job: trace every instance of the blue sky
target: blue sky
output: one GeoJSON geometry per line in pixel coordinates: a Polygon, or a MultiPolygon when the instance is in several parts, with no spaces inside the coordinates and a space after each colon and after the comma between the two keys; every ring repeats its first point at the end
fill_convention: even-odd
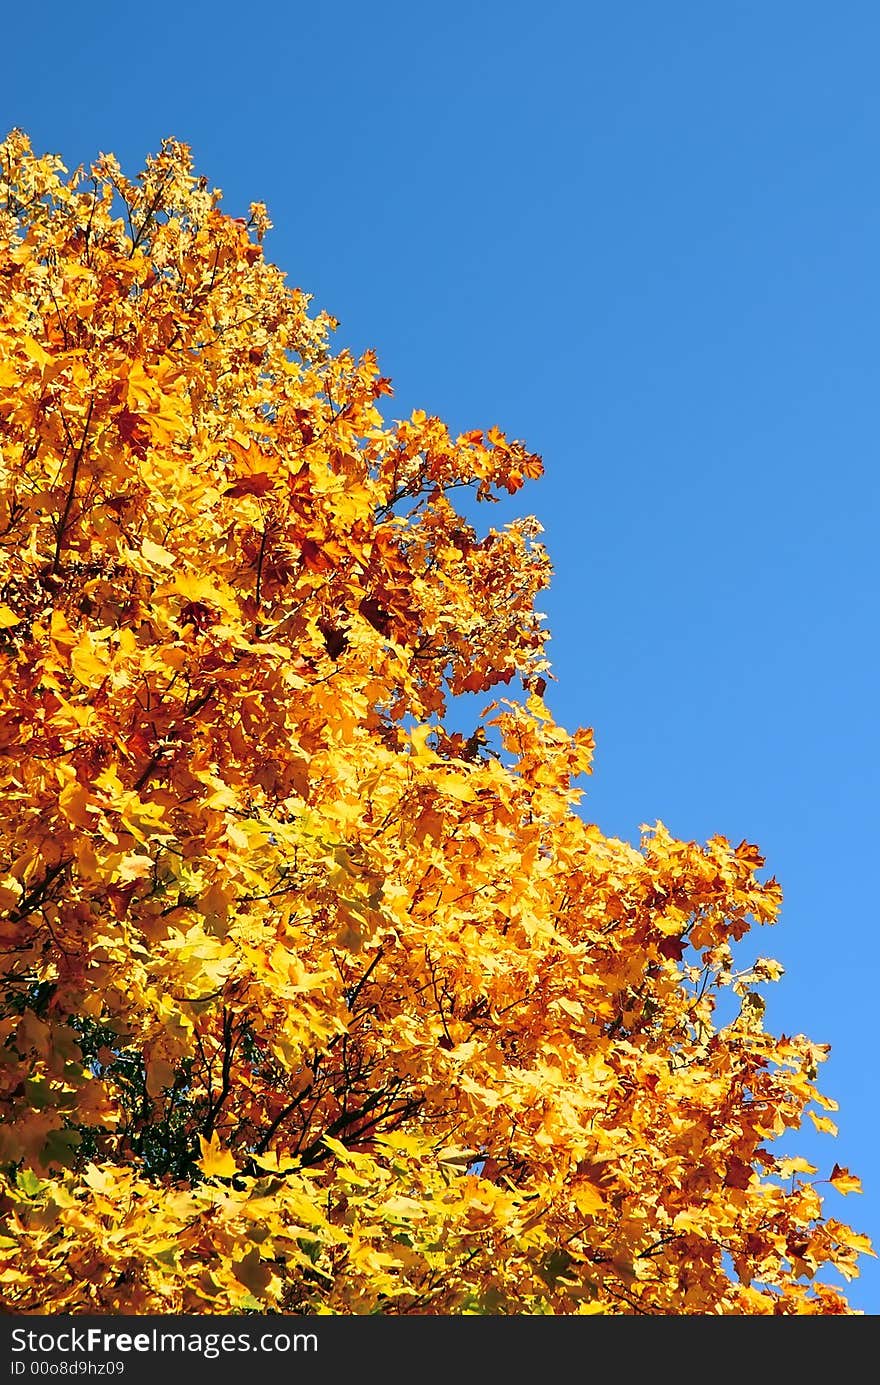
{"type": "MultiPolygon", "coordinates": [[[[783,922],[757,943],[788,969],[769,997],[768,1025],[833,1045],[823,1089],[840,1103],[838,1140],[805,1132],[796,1145],[827,1173],[836,1159],[863,1177],[864,1198],[827,1194],[827,1210],[880,1241],[877,984],[878,670],[877,422],[880,193],[878,178],[880,7],[862,0],[837,7],[806,0],[602,4],[569,0],[354,4],[179,4],[70,6],[55,1],[6,9],[0,125],[24,127],[38,149],[59,152],[69,167],[111,150],[131,174],[167,134],[185,141],[232,215],[263,199],[275,223],[266,252],[341,321],[338,344],[373,348],[395,383],[394,416],[422,406],[458,429],[497,424],[544,455],[548,474],[504,511],[539,515],[556,574],[545,600],[556,677],[546,696],[561,723],[595,727],[598,759],[583,812],[609,833],[636,840],[640,824],[661,818],[676,835],[756,840],[785,891],[783,922]]],[[[880,1262],[868,1261],[849,1298],[869,1314],[880,1313],[880,1262]]]]}

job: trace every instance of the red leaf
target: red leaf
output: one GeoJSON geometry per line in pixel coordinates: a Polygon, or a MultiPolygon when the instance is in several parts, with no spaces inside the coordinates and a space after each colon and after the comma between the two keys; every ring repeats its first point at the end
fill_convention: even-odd
{"type": "Polygon", "coordinates": [[[733,1154],[730,1158],[724,1179],[725,1186],[744,1190],[749,1187],[753,1171],[750,1165],[746,1163],[737,1156],[733,1154]]]}
{"type": "Polygon", "coordinates": [[[234,497],[249,495],[260,497],[264,496],[272,487],[272,477],[267,473],[259,472],[242,478],[234,485],[226,489],[225,494],[234,497]]]}
{"type": "Polygon", "coordinates": [[[115,417],[116,425],[121,438],[137,455],[144,457],[150,436],[149,432],[143,428],[141,418],[124,407],[115,417]]]}
{"type": "Polygon", "coordinates": [[[661,955],[666,958],[672,960],[680,961],[683,955],[685,944],[683,939],[679,937],[674,937],[664,936],[658,944],[658,950],[661,955]]]}
{"type": "Polygon", "coordinates": [[[333,566],[332,562],[315,541],[308,538],[301,538],[299,542],[300,551],[304,563],[308,570],[319,573],[326,572],[333,566]]]}
{"type": "Polygon", "coordinates": [[[360,613],[371,626],[384,636],[389,634],[391,627],[391,618],[389,612],[374,598],[366,597],[361,600],[359,607],[360,613]]]}

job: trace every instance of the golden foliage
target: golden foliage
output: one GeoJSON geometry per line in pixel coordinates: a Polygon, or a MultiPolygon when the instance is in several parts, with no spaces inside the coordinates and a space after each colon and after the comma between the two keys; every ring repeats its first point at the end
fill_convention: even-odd
{"type": "MultiPolygon", "coordinates": [[[[822,1047],[765,1031],[761,987],[781,974],[769,958],[737,973],[732,949],[752,925],[773,922],[781,897],[755,846],[675,841],[659,822],[636,848],[605,836],[576,811],[593,738],[557,727],[544,701],[546,632],[534,604],[550,573],[532,518],[480,534],[452,501],[458,491],[489,502],[541,473],[540,460],[495,429],[456,436],[423,412],[386,424],[377,403],[391,391],[372,356],[330,350],[332,324],[264,258],[265,208],[231,219],[173,140],[131,182],[110,155],[71,175],[14,131],[0,148],[0,442],[0,779],[2,1300],[11,1312],[570,1313],[849,1313],[846,1298],[818,1272],[852,1275],[869,1242],[826,1214],[812,1166],[771,1152],[774,1140],[829,1103],[814,1085],[822,1047]],[[450,729],[466,695],[514,683],[525,690],[489,704],[464,732],[450,729]],[[722,1025],[716,1005],[729,987],[740,1012],[722,1025]]],[[[829,1183],[849,1193],[859,1180],[836,1164],[829,1183]]]]}

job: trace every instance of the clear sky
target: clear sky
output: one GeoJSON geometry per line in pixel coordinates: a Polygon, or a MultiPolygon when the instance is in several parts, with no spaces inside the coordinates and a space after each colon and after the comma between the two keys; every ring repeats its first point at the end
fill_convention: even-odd
{"type": "MultiPolygon", "coordinates": [[[[826,1210],[880,1241],[878,917],[878,434],[880,7],[868,0],[833,5],[807,0],[621,0],[516,0],[241,3],[61,4],[4,7],[0,126],[23,126],[39,151],[59,152],[69,167],[111,150],[131,174],[167,134],[185,141],[232,215],[263,199],[275,223],[266,252],[341,322],[337,344],[373,348],[395,383],[393,417],[423,406],[458,430],[496,424],[544,455],[548,475],[515,498],[506,513],[537,513],[556,569],[545,601],[556,677],[546,697],[561,723],[595,727],[598,760],[583,812],[610,834],[637,840],[641,823],[662,819],[677,836],[757,841],[784,890],[783,922],[757,945],[788,969],[768,998],[768,1026],[833,1045],[821,1085],[840,1104],[838,1140],[806,1131],[796,1143],[827,1174],[835,1160],[862,1175],[864,1198],[827,1193],[826,1210]]],[[[880,1313],[880,1261],[868,1261],[849,1299],[870,1314],[880,1313]]]]}

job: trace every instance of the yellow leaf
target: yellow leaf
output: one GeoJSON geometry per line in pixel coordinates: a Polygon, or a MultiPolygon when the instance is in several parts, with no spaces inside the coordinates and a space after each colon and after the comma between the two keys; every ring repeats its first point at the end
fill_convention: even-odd
{"type": "Polygon", "coordinates": [[[145,537],[141,545],[141,552],[144,558],[153,565],[165,568],[173,566],[175,561],[174,556],[163,547],[145,537]]]}
{"type": "Polygon", "coordinates": [[[178,576],[167,590],[179,593],[191,602],[199,602],[203,601],[216,604],[218,599],[216,584],[211,579],[191,574],[178,576]]]}
{"type": "Polygon", "coordinates": [[[675,1231],[694,1234],[706,1238],[706,1220],[703,1215],[691,1209],[684,1209],[675,1216],[672,1224],[675,1231]]]}
{"type": "Polygon", "coordinates": [[[346,1163],[358,1162],[356,1155],[338,1140],[328,1135],[324,1135],[322,1138],[323,1143],[339,1158],[346,1163]]]}
{"type": "Polygon", "coordinates": [[[837,1241],[860,1254],[866,1254],[876,1258],[876,1253],[873,1249],[872,1243],[869,1237],[861,1233],[856,1232],[836,1221],[829,1221],[826,1225],[828,1230],[837,1241]]]}
{"type": "Polygon", "coordinates": [[[536,693],[532,692],[529,696],[526,704],[530,713],[540,721],[548,721],[552,720],[551,714],[548,710],[543,700],[536,693]]]}
{"type": "Polygon", "coordinates": [[[124,787],[119,777],[116,765],[112,763],[94,779],[94,785],[112,798],[116,798],[123,793],[124,787]]]}
{"type": "Polygon", "coordinates": [[[176,435],[186,431],[189,425],[169,399],[163,398],[158,404],[154,404],[143,416],[149,428],[153,440],[161,444],[166,443],[176,435]]]}
{"type": "Polygon", "coordinates": [[[402,1194],[394,1194],[382,1204],[381,1211],[390,1218],[408,1221],[422,1219],[427,1213],[425,1207],[415,1199],[402,1194]]]}
{"type": "Polygon", "coordinates": [[[53,643],[69,648],[73,646],[76,641],[76,636],[61,611],[55,610],[52,614],[50,622],[50,637],[53,643]]]}
{"type": "Polygon", "coordinates": [[[0,604],[0,628],[10,628],[20,623],[22,619],[7,604],[0,604]]]}
{"type": "Polygon", "coordinates": [[[95,1192],[104,1195],[113,1195],[116,1190],[116,1183],[108,1171],[90,1161],[83,1176],[84,1183],[95,1192]]]}
{"type": "Polygon", "coordinates": [[[58,802],[61,810],[69,821],[74,825],[90,831],[94,825],[87,814],[97,811],[95,805],[91,804],[88,791],[85,787],[74,781],[63,788],[59,794],[58,802]]]}
{"type": "Polygon", "coordinates": [[[201,1158],[196,1161],[197,1165],[207,1177],[216,1177],[229,1178],[234,1176],[237,1171],[237,1165],[231,1152],[222,1149],[216,1131],[209,1141],[200,1135],[201,1158]]]}
{"type": "Polygon", "coordinates": [[[598,1188],[588,1182],[579,1185],[572,1194],[572,1199],[579,1212],[585,1216],[591,1216],[605,1207],[605,1200],[598,1188]]]}
{"type": "Polygon", "coordinates": [[[52,361],[53,357],[44,349],[42,345],[33,338],[29,337],[25,337],[22,343],[23,349],[26,355],[40,365],[44,366],[52,361]]]}
{"type": "Polygon", "coordinates": [[[829,1180],[835,1188],[844,1195],[854,1192],[860,1193],[863,1191],[860,1179],[846,1168],[835,1163],[829,1180]]]}
{"type": "Polygon", "coordinates": [[[438,779],[438,786],[444,794],[463,802],[471,802],[474,797],[474,790],[471,782],[466,775],[453,772],[448,772],[438,779]]]}
{"type": "Polygon", "coordinates": [[[150,407],[156,391],[156,385],[147,374],[139,360],[134,360],[131,365],[128,376],[127,387],[127,398],[128,408],[134,413],[150,407]]]}
{"type": "Polygon", "coordinates": [[[808,1113],[815,1126],[818,1131],[827,1133],[834,1135],[838,1135],[838,1127],[830,1118],[823,1116],[818,1116],[811,1109],[808,1113]]]}
{"type": "Polygon", "coordinates": [[[435,728],[426,723],[413,729],[410,735],[413,759],[418,763],[434,763],[438,757],[427,745],[427,740],[434,732],[435,728]]]}
{"type": "Polygon", "coordinates": [[[795,1157],[787,1158],[780,1160],[777,1171],[780,1177],[786,1178],[795,1173],[815,1174],[818,1168],[799,1155],[795,1157]]]}
{"type": "Polygon", "coordinates": [[[70,657],[71,667],[75,678],[87,688],[103,682],[109,671],[109,663],[95,652],[92,640],[88,635],[84,635],[72,652],[70,657]]]}

